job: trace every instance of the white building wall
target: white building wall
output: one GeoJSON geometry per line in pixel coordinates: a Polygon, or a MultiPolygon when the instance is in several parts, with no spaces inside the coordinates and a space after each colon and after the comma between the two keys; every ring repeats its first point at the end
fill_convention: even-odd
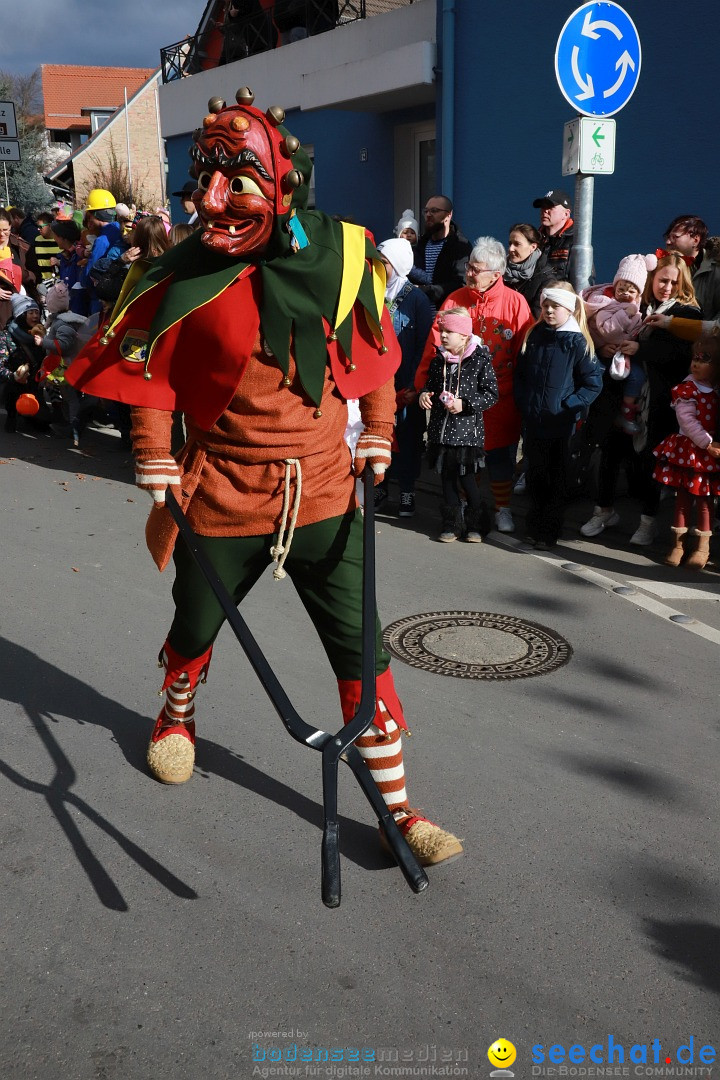
{"type": "Polygon", "coordinates": [[[410,6],[341,26],[332,31],[224,66],[163,85],[160,89],[161,126],[165,139],[194,129],[206,113],[208,100],[214,96],[222,96],[231,104],[238,88],[246,84],[255,92],[257,106],[264,108],[277,103],[287,110],[356,106],[378,111],[433,99],[436,23],[436,0],[420,0],[410,6]]]}

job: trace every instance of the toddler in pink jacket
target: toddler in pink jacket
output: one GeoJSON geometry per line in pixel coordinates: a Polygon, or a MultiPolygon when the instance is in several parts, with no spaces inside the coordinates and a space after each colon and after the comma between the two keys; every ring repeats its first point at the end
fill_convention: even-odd
{"type": "MultiPolygon", "coordinates": [[[[643,323],[641,307],[648,272],[657,266],[656,256],[633,254],[622,259],[611,285],[592,286],[583,292],[589,330],[598,352],[605,345],[621,346],[623,342],[636,339],[643,323]]],[[[647,379],[642,364],[618,350],[610,362],[609,373],[612,378],[626,380],[619,424],[627,434],[635,434],[641,429],[637,417],[639,396],[647,379]]]]}

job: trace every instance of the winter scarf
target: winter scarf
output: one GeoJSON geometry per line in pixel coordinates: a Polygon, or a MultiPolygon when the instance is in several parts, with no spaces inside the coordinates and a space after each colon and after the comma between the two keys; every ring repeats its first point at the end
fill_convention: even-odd
{"type": "Polygon", "coordinates": [[[514,282],[525,281],[531,279],[535,271],[537,263],[541,256],[542,252],[540,248],[536,248],[526,259],[521,262],[517,263],[508,262],[504,275],[504,279],[509,282],[514,282]]]}

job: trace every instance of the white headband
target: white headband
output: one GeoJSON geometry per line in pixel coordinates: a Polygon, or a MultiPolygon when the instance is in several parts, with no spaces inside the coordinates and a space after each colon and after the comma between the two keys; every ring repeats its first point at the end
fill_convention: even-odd
{"type": "Polygon", "coordinates": [[[574,313],[579,297],[573,292],[559,288],[550,287],[543,289],[541,296],[541,301],[546,299],[574,313]]]}

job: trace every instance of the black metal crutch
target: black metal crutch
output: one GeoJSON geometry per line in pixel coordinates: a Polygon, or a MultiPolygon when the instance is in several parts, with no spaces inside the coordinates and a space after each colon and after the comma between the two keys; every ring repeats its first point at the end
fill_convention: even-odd
{"type": "Polygon", "coordinates": [[[305,722],[293,706],[250,630],[186,519],[170,487],[166,491],[166,503],[183,539],[213,591],[235,635],[288,732],[295,740],[322,752],[324,823],[322,846],[322,901],[327,906],[333,908],[340,905],[341,892],[337,798],[338,766],[340,758],[349,766],[378,818],[394,857],[411,888],[417,893],[424,890],[429,882],[398,827],[354,742],[366,732],[374,719],[376,706],[375,677],[375,622],[376,616],[374,514],[374,476],[368,465],[363,472],[365,499],[363,530],[363,555],[361,700],[356,716],[334,736],[305,722]]]}

